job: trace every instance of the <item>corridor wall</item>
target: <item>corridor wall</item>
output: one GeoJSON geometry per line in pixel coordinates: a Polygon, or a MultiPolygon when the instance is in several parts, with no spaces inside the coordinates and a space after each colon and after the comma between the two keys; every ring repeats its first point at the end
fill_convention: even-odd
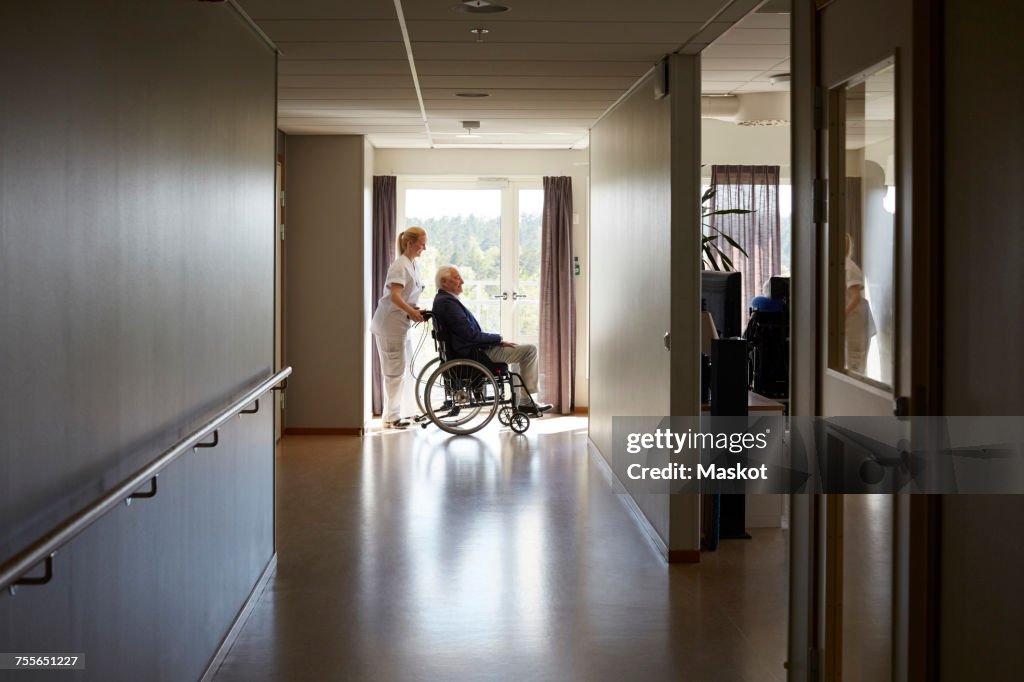
{"type": "MultiPolygon", "coordinates": [[[[670,414],[670,356],[663,344],[663,335],[669,330],[671,305],[671,230],[671,107],[669,99],[654,99],[652,73],[591,129],[591,272],[590,287],[593,304],[590,319],[590,438],[609,464],[613,464],[614,453],[612,428],[614,416],[654,416],[670,414]]],[[[661,495],[644,495],[633,498],[666,546],[669,538],[669,497],[661,495]]]]}
{"type": "MultiPolygon", "coordinates": [[[[625,455],[614,450],[612,429],[615,416],[695,415],[699,413],[699,283],[700,261],[699,181],[700,154],[699,55],[672,55],[668,70],[669,97],[654,99],[654,72],[641,81],[591,129],[591,315],[590,438],[615,471],[615,458],[625,455]]],[[[698,507],[696,495],[637,494],[630,497],[656,533],[656,542],[670,561],[699,561],[698,507]]]]}
{"type": "Polygon", "coordinates": [[[295,369],[294,379],[290,379],[285,410],[285,427],[290,433],[359,432],[370,417],[367,395],[369,364],[368,240],[372,190],[372,149],[360,135],[315,136],[288,135],[288,177],[286,245],[286,362],[295,369]]]}
{"type": "MultiPolygon", "coordinates": [[[[0,398],[0,562],[195,429],[272,370],[273,349],[275,53],[229,4],[115,0],[103,4],[57,1],[6,5],[0,35],[6,51],[0,66],[0,306],[0,366],[6,387],[0,398]]],[[[272,410],[234,419],[221,430],[219,447],[183,456],[160,475],[158,496],[116,508],[56,554],[52,583],[0,594],[0,652],[82,652],[86,666],[76,680],[199,679],[274,553],[274,466],[272,410]]]]}
{"type": "MultiPolygon", "coordinates": [[[[1024,289],[1024,210],[1017,196],[1024,179],[1024,131],[1019,114],[1024,103],[1021,89],[999,87],[1004,65],[1024,62],[1024,49],[1015,29],[1024,23],[1024,7],[1009,0],[995,0],[980,17],[968,0],[946,0],[944,24],[945,82],[943,103],[945,185],[941,196],[944,213],[943,327],[943,410],[946,415],[1024,415],[1024,359],[1019,350],[1024,344],[1024,309],[1017,293],[1024,289]]],[[[1020,674],[1019,621],[1024,604],[1024,546],[1016,540],[1024,529],[1024,497],[1017,495],[947,495],[941,501],[940,638],[940,680],[1009,679],[1020,674]]]]}

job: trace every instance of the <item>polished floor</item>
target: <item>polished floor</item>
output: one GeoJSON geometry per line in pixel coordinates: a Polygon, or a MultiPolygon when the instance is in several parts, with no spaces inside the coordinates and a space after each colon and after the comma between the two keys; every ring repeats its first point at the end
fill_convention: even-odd
{"type": "Polygon", "coordinates": [[[781,529],[755,530],[753,540],[724,541],[716,553],[704,553],[699,565],[668,565],[659,557],[611,488],[604,469],[588,449],[584,418],[562,417],[539,420],[524,437],[493,424],[475,437],[450,437],[436,429],[375,433],[362,437],[290,436],[282,440],[278,464],[277,569],[216,675],[217,682],[265,680],[668,680],[772,682],[784,680],[786,629],[786,540],[781,529]]]}
{"type": "Polygon", "coordinates": [[[873,682],[886,682],[891,679],[892,656],[893,552],[894,507],[892,495],[843,495],[844,516],[843,531],[843,603],[842,668],[844,680],[869,680],[873,682]]]}

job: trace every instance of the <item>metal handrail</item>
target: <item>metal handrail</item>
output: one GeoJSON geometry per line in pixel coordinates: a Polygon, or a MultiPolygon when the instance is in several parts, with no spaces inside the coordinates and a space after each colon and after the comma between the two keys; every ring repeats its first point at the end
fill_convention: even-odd
{"type": "Polygon", "coordinates": [[[136,497],[153,496],[146,493],[139,494],[135,492],[143,485],[150,481],[154,495],[156,490],[155,479],[158,474],[179,456],[194,447],[213,447],[218,440],[218,429],[234,416],[285,379],[292,373],[292,367],[286,367],[261,383],[238,399],[201,427],[160,455],[150,463],[122,481],[75,514],[68,517],[5,562],[0,567],[0,590],[10,588],[12,592],[16,584],[40,584],[47,582],[52,572],[52,558],[58,549],[69,542],[105,514],[121,503],[136,497]],[[42,562],[46,562],[46,578],[23,578],[24,574],[42,562]],[[210,433],[214,433],[214,441],[211,445],[201,443],[210,433]]]}

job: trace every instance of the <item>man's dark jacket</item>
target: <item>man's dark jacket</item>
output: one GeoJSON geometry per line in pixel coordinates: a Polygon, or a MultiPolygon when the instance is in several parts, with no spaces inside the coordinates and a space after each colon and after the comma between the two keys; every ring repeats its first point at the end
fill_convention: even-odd
{"type": "Polygon", "coordinates": [[[483,332],[475,317],[461,302],[458,297],[444,290],[439,290],[433,301],[432,312],[440,323],[441,327],[449,337],[451,351],[460,357],[470,357],[474,348],[487,347],[497,345],[503,340],[499,334],[483,332]]]}

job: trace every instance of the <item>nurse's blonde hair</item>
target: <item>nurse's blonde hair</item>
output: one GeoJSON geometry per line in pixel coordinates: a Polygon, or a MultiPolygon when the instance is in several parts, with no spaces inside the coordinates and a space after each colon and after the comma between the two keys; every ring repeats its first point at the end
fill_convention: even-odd
{"type": "Polygon", "coordinates": [[[397,242],[398,250],[399,255],[403,254],[407,247],[411,244],[417,241],[426,234],[425,230],[421,227],[417,226],[411,226],[399,234],[397,242]]]}

